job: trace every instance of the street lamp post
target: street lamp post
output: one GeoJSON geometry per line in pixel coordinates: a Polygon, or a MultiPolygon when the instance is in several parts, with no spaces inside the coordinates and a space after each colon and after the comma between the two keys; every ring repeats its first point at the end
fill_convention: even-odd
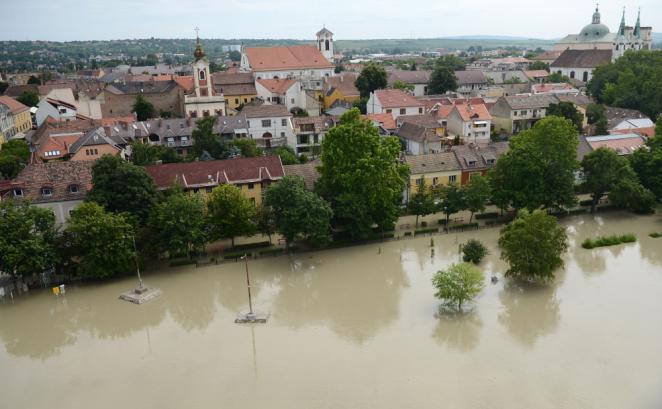
{"type": "Polygon", "coordinates": [[[254,315],[252,307],[252,303],[251,288],[249,275],[247,254],[245,254],[242,258],[244,259],[245,263],[245,268],[247,284],[248,295],[249,307],[249,313],[251,316],[254,315]]]}
{"type": "Polygon", "coordinates": [[[135,236],[136,235],[132,234],[132,239],[134,250],[134,257],[136,266],[136,270],[139,282],[139,288],[144,288],[143,281],[141,277],[139,266],[139,264],[137,248],[135,240],[135,236]]]}

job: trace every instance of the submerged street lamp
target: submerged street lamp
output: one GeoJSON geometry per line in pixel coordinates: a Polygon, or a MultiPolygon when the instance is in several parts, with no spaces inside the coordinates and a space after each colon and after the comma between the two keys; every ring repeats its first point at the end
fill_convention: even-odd
{"type": "Polygon", "coordinates": [[[251,289],[249,273],[248,266],[248,258],[246,253],[242,258],[245,262],[245,267],[247,287],[248,292],[249,312],[247,313],[239,313],[236,319],[235,318],[235,323],[266,323],[268,319],[269,315],[268,314],[258,313],[253,311],[251,289]]]}
{"type": "Polygon", "coordinates": [[[137,287],[132,290],[122,293],[119,298],[136,304],[142,304],[155,298],[161,295],[161,290],[156,288],[149,288],[144,285],[140,272],[137,249],[135,241],[135,235],[131,234],[131,238],[133,243],[136,271],[139,283],[138,287],[137,287]]]}

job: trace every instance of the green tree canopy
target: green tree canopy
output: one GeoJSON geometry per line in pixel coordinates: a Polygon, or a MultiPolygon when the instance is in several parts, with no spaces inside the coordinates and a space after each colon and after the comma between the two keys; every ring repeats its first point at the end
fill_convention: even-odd
{"type": "Polygon", "coordinates": [[[173,149],[159,145],[155,145],[147,143],[144,143],[138,140],[134,140],[131,144],[131,162],[135,165],[142,166],[154,164],[156,161],[160,161],[164,163],[173,163],[180,162],[184,159],[173,149]]]}
{"type": "Polygon", "coordinates": [[[475,213],[484,211],[491,196],[491,188],[487,177],[478,175],[471,177],[468,184],[463,188],[464,192],[465,208],[471,212],[469,222],[471,222],[475,213]]]}
{"type": "Polygon", "coordinates": [[[587,118],[587,122],[590,124],[595,124],[601,119],[605,118],[605,106],[601,104],[591,103],[587,106],[586,112],[587,118]]]}
{"type": "Polygon", "coordinates": [[[400,80],[396,80],[393,84],[392,86],[394,89],[398,89],[404,91],[409,91],[409,92],[414,90],[414,85],[406,83],[400,80]]]}
{"type": "Polygon", "coordinates": [[[587,87],[591,95],[600,103],[625,108],[636,109],[653,118],[662,112],[662,66],[662,50],[629,50],[621,57],[612,62],[600,66],[595,69],[587,87]]]}
{"type": "Polygon", "coordinates": [[[321,165],[318,169],[320,173],[320,178],[315,185],[319,193],[331,204],[337,224],[348,231],[351,238],[364,238],[369,237],[375,224],[383,228],[391,227],[398,218],[398,209],[404,187],[408,169],[406,165],[401,165],[397,160],[400,150],[400,142],[393,137],[380,137],[377,129],[371,122],[361,119],[358,109],[353,109],[343,114],[339,125],[329,130],[322,143],[321,165]]]}
{"type": "Polygon", "coordinates": [[[176,193],[168,196],[166,200],[156,205],[150,215],[148,224],[153,234],[158,249],[162,252],[167,252],[171,255],[184,254],[190,257],[191,252],[204,247],[207,240],[205,219],[206,205],[203,199],[197,194],[176,193]]]}
{"type": "Polygon", "coordinates": [[[533,128],[522,132],[511,139],[509,151],[500,157],[491,177],[493,189],[500,190],[501,200],[505,197],[510,198],[510,204],[517,209],[526,208],[532,210],[542,206],[546,208],[560,208],[573,206],[576,202],[574,190],[575,172],[578,168],[576,157],[576,148],[578,144],[577,131],[571,122],[563,118],[551,116],[538,121],[533,128]]]}
{"type": "Polygon", "coordinates": [[[483,272],[473,265],[468,263],[451,264],[446,270],[440,270],[433,276],[432,283],[436,290],[435,296],[440,299],[445,300],[446,304],[456,306],[458,311],[461,311],[463,303],[473,300],[481,291],[484,287],[484,277],[483,272]]]}
{"type": "Polygon", "coordinates": [[[133,112],[135,112],[138,120],[141,121],[145,121],[156,116],[156,111],[153,104],[145,99],[140,93],[136,98],[134,103],[132,107],[133,112]]]}
{"type": "Polygon", "coordinates": [[[214,133],[215,117],[207,117],[199,119],[196,123],[196,129],[193,130],[192,134],[193,144],[192,149],[194,156],[199,158],[205,151],[214,158],[217,159],[223,159],[227,158],[229,154],[229,150],[225,143],[221,141],[220,137],[214,133]]]}
{"type": "Polygon", "coordinates": [[[355,82],[355,86],[359,90],[361,98],[368,98],[371,93],[378,89],[384,89],[387,85],[387,74],[384,68],[374,63],[368,62],[364,67],[355,82]]]}
{"type": "Polygon", "coordinates": [[[455,75],[455,72],[451,67],[443,65],[437,65],[432,72],[428,85],[428,94],[443,94],[449,91],[455,91],[458,86],[457,79],[455,75]]]}
{"type": "Polygon", "coordinates": [[[432,189],[422,184],[410,198],[407,204],[409,212],[416,215],[415,225],[418,226],[419,216],[425,216],[434,213],[436,209],[432,189]]]}
{"type": "Polygon", "coordinates": [[[622,179],[615,184],[608,196],[610,203],[617,207],[641,214],[648,214],[654,212],[656,204],[656,199],[654,194],[643,186],[635,179],[629,178],[622,179]]]}
{"type": "Polygon", "coordinates": [[[331,233],[330,223],[333,213],[329,204],[323,199],[314,193],[306,190],[303,179],[298,176],[287,176],[267,189],[265,197],[265,205],[272,210],[276,231],[284,237],[288,246],[297,238],[307,239],[315,246],[326,245],[331,239],[331,233]]]}
{"type": "Polygon", "coordinates": [[[10,201],[0,201],[0,271],[16,276],[26,276],[36,273],[41,273],[47,268],[54,266],[56,259],[56,254],[54,244],[56,232],[54,227],[55,219],[53,212],[48,209],[44,209],[24,203],[19,205],[10,201]]]}
{"type": "Polygon", "coordinates": [[[233,145],[240,150],[242,157],[254,157],[262,155],[262,150],[257,147],[255,140],[251,139],[238,139],[233,141],[233,145]]]}
{"type": "Polygon", "coordinates": [[[659,129],[662,122],[659,118],[657,129],[658,133],[655,138],[651,138],[647,143],[647,149],[639,149],[629,156],[630,162],[638,177],[638,179],[644,187],[653,192],[658,200],[662,200],[662,129],[659,129]]]}
{"type": "Polygon", "coordinates": [[[550,71],[550,69],[549,64],[542,61],[535,61],[530,65],[529,69],[532,70],[544,70],[548,72],[550,71]]]}
{"type": "Polygon", "coordinates": [[[596,207],[600,199],[608,192],[622,179],[634,179],[635,175],[628,161],[625,157],[619,155],[611,149],[603,147],[592,152],[585,156],[581,164],[585,179],[584,186],[591,194],[592,199],[591,212],[595,212],[596,207]]]}
{"type": "Polygon", "coordinates": [[[550,104],[545,115],[549,116],[553,115],[567,119],[571,121],[574,125],[578,132],[582,132],[584,116],[576,109],[573,103],[569,102],[560,102],[557,104],[550,104]]]}
{"type": "Polygon", "coordinates": [[[549,75],[548,76],[546,80],[547,83],[568,83],[570,82],[570,78],[568,76],[560,74],[559,72],[554,72],[549,75]]]}
{"type": "Polygon", "coordinates": [[[211,230],[211,238],[215,239],[222,238],[230,238],[234,248],[234,241],[236,236],[252,236],[256,230],[255,222],[256,214],[256,208],[243,194],[240,188],[227,184],[216,186],[209,195],[207,204],[208,208],[208,218],[211,230]]]}
{"type": "Polygon", "coordinates": [[[76,264],[78,274],[85,277],[102,278],[114,277],[130,272],[137,257],[133,248],[134,231],[132,226],[122,214],[115,214],[105,211],[99,204],[89,202],[81,205],[72,211],[66,230],[72,241],[72,247],[76,256],[73,260],[76,264]]]}
{"type": "Polygon", "coordinates": [[[24,91],[20,96],[16,98],[17,101],[29,107],[36,107],[39,103],[39,96],[36,92],[28,91],[24,91]]]}
{"type": "Polygon", "coordinates": [[[448,226],[450,220],[450,216],[466,208],[467,204],[464,190],[457,184],[453,183],[446,186],[442,186],[439,190],[440,203],[439,204],[439,210],[446,215],[446,226],[448,226]]]}
{"type": "Polygon", "coordinates": [[[458,57],[454,55],[445,55],[438,58],[434,63],[436,67],[447,67],[453,71],[462,71],[466,69],[466,63],[463,59],[458,57]]]}
{"type": "Polygon", "coordinates": [[[298,164],[299,160],[294,151],[291,147],[287,146],[281,146],[273,150],[273,154],[280,156],[283,165],[287,165],[298,164]]]}
{"type": "Polygon", "coordinates": [[[145,222],[150,211],[157,200],[157,191],[152,179],[143,168],[124,161],[119,156],[103,155],[95,164],[92,169],[93,179],[93,188],[87,196],[87,200],[97,202],[107,210],[114,213],[121,213],[126,212],[137,218],[140,223],[145,222]]]}
{"type": "Polygon", "coordinates": [[[30,151],[28,144],[24,141],[19,139],[13,139],[3,144],[0,150],[0,179],[14,179],[27,163],[29,161],[30,151]]]}
{"type": "Polygon", "coordinates": [[[547,214],[542,210],[529,211],[525,209],[520,211],[516,219],[501,230],[498,244],[501,250],[501,258],[509,264],[509,268],[506,272],[506,276],[532,281],[533,280],[545,281],[554,279],[554,271],[563,266],[562,254],[566,251],[568,246],[565,228],[558,225],[556,218],[547,214]]]}

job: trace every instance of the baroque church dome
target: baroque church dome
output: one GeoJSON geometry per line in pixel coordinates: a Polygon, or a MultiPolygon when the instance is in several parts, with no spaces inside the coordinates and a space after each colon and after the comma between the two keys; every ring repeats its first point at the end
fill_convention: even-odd
{"type": "Polygon", "coordinates": [[[597,40],[603,37],[609,33],[609,28],[605,25],[600,23],[600,14],[597,6],[595,12],[592,17],[592,23],[584,27],[581,31],[579,35],[579,41],[588,41],[597,40]]]}

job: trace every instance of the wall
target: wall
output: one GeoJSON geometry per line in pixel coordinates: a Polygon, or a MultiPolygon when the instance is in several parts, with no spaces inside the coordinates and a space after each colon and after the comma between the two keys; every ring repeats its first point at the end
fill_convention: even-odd
{"type": "Polygon", "coordinates": [[[418,192],[417,180],[423,178],[424,182],[422,183],[427,187],[440,186],[438,185],[446,186],[450,183],[460,183],[462,174],[460,169],[455,170],[435,172],[431,172],[423,174],[411,174],[408,182],[409,192],[410,196],[418,192]],[[436,185],[434,185],[434,178],[437,178],[436,185]],[[451,182],[451,177],[455,179],[451,182]]]}
{"type": "MultiPolygon", "coordinates": [[[[157,113],[161,110],[172,112],[174,117],[184,117],[183,104],[183,91],[178,87],[174,87],[166,93],[152,94],[142,94],[145,99],[153,104],[157,113]]],[[[115,94],[104,90],[104,102],[101,107],[103,117],[109,117],[126,116],[132,113],[132,108],[138,94],[115,94]]]]}
{"type": "Polygon", "coordinates": [[[112,146],[107,144],[102,145],[86,146],[81,147],[70,159],[72,161],[94,161],[101,157],[102,155],[107,154],[115,156],[121,152],[112,146]],[[97,154],[92,153],[96,150],[97,154]]]}
{"type": "Polygon", "coordinates": [[[48,209],[52,210],[55,216],[56,225],[62,225],[66,223],[70,215],[70,212],[84,202],[81,200],[73,200],[71,201],[54,202],[40,203],[34,203],[34,205],[41,208],[48,209]]]}

